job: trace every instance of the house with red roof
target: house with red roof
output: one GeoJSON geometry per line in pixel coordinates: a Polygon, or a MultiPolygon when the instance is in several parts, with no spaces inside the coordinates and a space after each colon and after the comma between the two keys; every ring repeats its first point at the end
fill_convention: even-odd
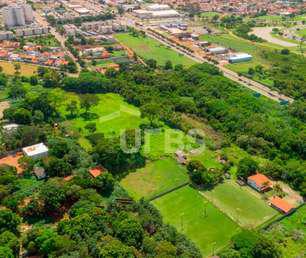
{"type": "Polygon", "coordinates": [[[259,192],[264,192],[270,190],[272,186],[272,182],[270,181],[268,177],[260,173],[256,173],[258,174],[253,175],[249,177],[248,176],[247,182],[249,186],[250,186],[259,192]]]}
{"type": "Polygon", "coordinates": [[[95,178],[99,176],[104,172],[105,172],[105,168],[104,168],[101,166],[98,166],[94,167],[90,169],[88,170],[90,171],[88,171],[91,176],[95,178]]]}
{"type": "Polygon", "coordinates": [[[270,198],[270,203],[271,207],[275,208],[276,209],[282,213],[287,214],[288,214],[292,213],[295,209],[296,208],[285,200],[277,196],[274,196],[270,198]]]}

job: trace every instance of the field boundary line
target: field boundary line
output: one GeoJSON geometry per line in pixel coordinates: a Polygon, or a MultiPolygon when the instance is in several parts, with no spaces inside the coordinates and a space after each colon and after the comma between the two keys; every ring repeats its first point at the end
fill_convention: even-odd
{"type": "Polygon", "coordinates": [[[185,183],[179,185],[175,187],[163,192],[152,197],[148,198],[149,203],[150,202],[160,198],[170,193],[186,186],[189,185],[189,182],[185,182],[185,183]]]}

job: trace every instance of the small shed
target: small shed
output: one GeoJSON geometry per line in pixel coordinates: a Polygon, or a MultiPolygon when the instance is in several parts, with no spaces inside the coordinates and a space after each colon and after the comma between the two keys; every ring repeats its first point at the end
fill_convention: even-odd
{"type": "Polygon", "coordinates": [[[47,178],[47,176],[44,168],[42,167],[34,167],[34,168],[33,172],[38,180],[42,180],[46,178],[47,178]]]}
{"type": "Polygon", "coordinates": [[[179,163],[184,165],[187,164],[187,159],[186,155],[183,151],[179,150],[178,150],[175,152],[176,158],[178,162],[179,163]]]}

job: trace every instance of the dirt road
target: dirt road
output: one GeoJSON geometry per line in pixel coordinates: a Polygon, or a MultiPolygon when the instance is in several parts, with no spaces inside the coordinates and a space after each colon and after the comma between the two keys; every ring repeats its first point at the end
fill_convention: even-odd
{"type": "Polygon", "coordinates": [[[0,119],[4,118],[3,117],[3,111],[6,109],[10,107],[10,105],[9,101],[4,101],[0,102],[0,119]]]}

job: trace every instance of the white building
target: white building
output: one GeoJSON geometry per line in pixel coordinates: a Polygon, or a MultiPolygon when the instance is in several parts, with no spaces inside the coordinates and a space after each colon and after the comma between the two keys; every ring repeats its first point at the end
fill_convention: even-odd
{"type": "Polygon", "coordinates": [[[3,18],[5,26],[9,27],[9,28],[17,26],[24,26],[28,23],[32,23],[34,19],[33,12],[33,11],[30,5],[26,4],[21,4],[23,5],[10,5],[2,9],[3,18]]]}
{"type": "Polygon", "coordinates": [[[43,144],[45,143],[41,143],[34,145],[23,148],[22,150],[25,156],[35,159],[44,157],[48,155],[48,149],[46,145],[43,144]]]}
{"type": "Polygon", "coordinates": [[[20,126],[18,124],[12,123],[13,124],[8,124],[3,126],[3,130],[8,133],[13,131],[18,130],[16,129],[20,126]]]}
{"type": "Polygon", "coordinates": [[[157,11],[168,10],[170,9],[169,5],[163,4],[152,4],[150,5],[149,5],[145,8],[149,11],[157,11]]]}
{"type": "Polygon", "coordinates": [[[1,31],[0,34],[0,40],[10,40],[14,38],[14,33],[10,31],[1,31]]]}
{"type": "Polygon", "coordinates": [[[237,53],[239,54],[231,55],[228,59],[230,63],[234,63],[245,62],[252,60],[252,55],[245,53],[237,53]]]}
{"type": "Polygon", "coordinates": [[[218,55],[219,54],[223,54],[227,53],[228,49],[223,47],[215,47],[211,48],[207,48],[207,51],[212,54],[218,55]]]}

